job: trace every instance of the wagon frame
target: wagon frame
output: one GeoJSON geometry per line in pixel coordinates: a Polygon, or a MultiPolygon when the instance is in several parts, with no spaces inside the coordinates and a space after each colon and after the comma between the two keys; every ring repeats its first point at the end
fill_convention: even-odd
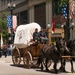
{"type": "MultiPolygon", "coordinates": [[[[19,66],[21,62],[22,61],[23,61],[24,67],[29,68],[34,65],[35,66],[37,66],[36,63],[40,53],[41,48],[45,45],[49,45],[47,44],[33,44],[25,48],[20,48],[14,47],[12,51],[12,59],[13,63],[15,66],[19,66]]],[[[52,65],[51,64],[50,60],[48,66],[52,65]]],[[[45,63],[44,64],[45,66],[45,63]]]]}

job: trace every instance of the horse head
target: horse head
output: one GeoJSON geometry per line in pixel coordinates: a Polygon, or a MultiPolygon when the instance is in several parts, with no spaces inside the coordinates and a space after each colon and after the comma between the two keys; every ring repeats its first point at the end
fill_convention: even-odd
{"type": "Polygon", "coordinates": [[[62,40],[57,40],[56,42],[56,46],[60,53],[63,53],[64,51],[64,41],[62,40]]]}

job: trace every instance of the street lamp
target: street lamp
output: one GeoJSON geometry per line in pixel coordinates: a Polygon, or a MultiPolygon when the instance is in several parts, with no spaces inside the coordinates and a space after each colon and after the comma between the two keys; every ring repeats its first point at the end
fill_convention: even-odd
{"type": "Polygon", "coordinates": [[[13,10],[15,9],[16,5],[15,4],[11,5],[12,4],[8,3],[8,9],[9,9],[11,13],[11,17],[13,14],[13,10]]]}
{"type": "Polygon", "coordinates": [[[10,12],[11,18],[11,34],[7,35],[10,36],[8,37],[12,39],[8,40],[12,43],[13,39],[13,35],[12,37],[13,33],[12,22],[13,10],[15,9],[16,5],[15,4],[11,5],[12,4],[8,3],[8,8],[10,12]]]}

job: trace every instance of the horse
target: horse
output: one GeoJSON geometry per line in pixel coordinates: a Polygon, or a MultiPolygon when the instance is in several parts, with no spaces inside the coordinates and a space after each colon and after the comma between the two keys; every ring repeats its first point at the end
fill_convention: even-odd
{"type": "Polygon", "coordinates": [[[40,65],[41,63],[41,70],[43,70],[43,60],[46,59],[46,71],[49,71],[47,65],[48,61],[51,60],[54,62],[53,68],[54,68],[55,73],[58,73],[57,66],[58,61],[62,58],[61,57],[60,53],[57,49],[56,45],[52,44],[51,45],[47,45],[42,47],[40,51],[40,54],[38,58],[37,64],[39,64],[40,65]]]}
{"type": "MultiPolygon", "coordinates": [[[[60,69],[64,72],[66,72],[65,67],[66,60],[61,57],[63,56],[67,56],[68,55],[73,56],[73,54],[70,50],[65,43],[65,41],[64,40],[60,41],[62,40],[57,40],[56,43],[56,45],[53,44],[49,46],[46,46],[42,47],[41,51],[40,52],[40,53],[37,64],[41,64],[41,71],[43,67],[43,63],[42,63],[44,58],[45,60],[46,58],[46,70],[48,70],[47,64],[49,60],[52,60],[54,63],[53,67],[56,74],[57,72],[58,74],[57,68],[57,64],[59,60],[61,61],[61,65],[59,69],[60,69]]],[[[71,72],[74,72],[73,66],[73,62],[71,58],[70,60],[71,66],[71,72]]],[[[71,45],[73,44],[71,43],[70,43],[71,45]]]]}
{"type": "MultiPolygon", "coordinates": [[[[57,46],[58,50],[62,51],[60,50],[63,49],[63,52],[61,52],[61,56],[73,56],[74,54],[73,55],[73,50],[71,49],[73,49],[72,45],[73,47],[73,42],[71,40],[66,42],[65,42],[63,39],[61,43],[61,41],[56,41],[60,43],[56,43],[58,44],[58,48],[57,46]],[[62,42],[63,42],[63,43],[62,44],[62,42]]],[[[61,71],[66,72],[65,68],[66,62],[66,60],[62,58],[61,59],[61,65],[60,70],[63,70],[61,71]]],[[[71,67],[71,71],[73,74],[74,71],[72,58],[70,59],[71,67]]]]}

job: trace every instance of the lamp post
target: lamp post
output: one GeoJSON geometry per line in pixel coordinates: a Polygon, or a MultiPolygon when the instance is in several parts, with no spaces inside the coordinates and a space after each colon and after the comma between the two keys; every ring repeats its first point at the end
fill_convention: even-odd
{"type": "Polygon", "coordinates": [[[65,22],[66,20],[64,27],[64,36],[66,41],[68,41],[70,38],[70,26],[69,13],[69,0],[66,0],[66,6],[65,4],[66,10],[66,15],[67,13],[66,17],[65,22]]]}
{"type": "Polygon", "coordinates": [[[73,22],[71,27],[72,31],[72,41],[73,39],[73,32],[74,24],[73,22]]]}
{"type": "Polygon", "coordinates": [[[66,26],[66,22],[65,22],[61,25],[62,33],[62,38],[66,39],[65,35],[65,31],[64,27],[66,26]]]}
{"type": "Polygon", "coordinates": [[[15,10],[16,5],[15,4],[11,5],[12,4],[8,3],[8,9],[9,9],[11,13],[11,18],[13,14],[13,12],[14,8],[15,10]]]}
{"type": "Polygon", "coordinates": [[[13,42],[13,33],[12,22],[13,10],[15,9],[16,5],[15,4],[11,5],[12,4],[8,3],[8,8],[10,12],[11,18],[11,34],[7,35],[9,36],[9,40],[12,44],[13,42]]]}
{"type": "Polygon", "coordinates": [[[50,44],[51,40],[51,31],[50,26],[52,25],[48,24],[47,26],[48,30],[48,44],[50,44]]]}

